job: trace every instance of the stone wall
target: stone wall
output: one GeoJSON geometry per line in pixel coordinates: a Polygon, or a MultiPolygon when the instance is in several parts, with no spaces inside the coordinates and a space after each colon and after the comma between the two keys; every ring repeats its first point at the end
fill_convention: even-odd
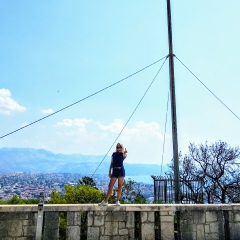
{"type": "Polygon", "coordinates": [[[7,206],[0,205],[0,239],[3,240],[16,240],[14,239],[23,240],[27,239],[29,240],[33,240],[35,239],[37,220],[37,205],[33,208],[28,206],[7,206]]]}
{"type": "MultiPolygon", "coordinates": [[[[66,239],[71,240],[83,239],[94,240],[122,240],[133,239],[150,240],[154,239],[169,240],[175,240],[176,229],[173,228],[178,226],[179,237],[182,240],[197,240],[206,239],[213,240],[217,239],[226,240],[240,240],[240,204],[211,205],[178,205],[170,204],[128,205],[100,207],[94,204],[80,204],[78,205],[44,205],[44,224],[42,234],[45,240],[55,240],[59,239],[59,219],[60,213],[65,219],[66,239]],[[177,219],[179,219],[179,225],[175,224],[177,219]]],[[[0,240],[30,240],[35,239],[38,215],[38,207],[35,205],[0,205],[0,240]]]]}

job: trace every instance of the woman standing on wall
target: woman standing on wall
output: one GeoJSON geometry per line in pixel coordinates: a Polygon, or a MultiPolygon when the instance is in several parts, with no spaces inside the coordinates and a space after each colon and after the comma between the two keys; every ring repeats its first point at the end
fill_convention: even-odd
{"type": "Polygon", "coordinates": [[[122,188],[123,182],[125,175],[125,170],[123,164],[124,159],[127,157],[127,151],[125,147],[125,151],[123,145],[119,143],[116,146],[116,153],[115,151],[112,155],[112,158],[109,170],[109,178],[111,178],[108,189],[108,192],[106,198],[100,204],[99,202],[99,206],[106,206],[108,205],[108,201],[112,193],[112,190],[115,183],[118,178],[118,189],[116,205],[119,206],[120,206],[120,204],[119,200],[122,192],[122,188]]]}

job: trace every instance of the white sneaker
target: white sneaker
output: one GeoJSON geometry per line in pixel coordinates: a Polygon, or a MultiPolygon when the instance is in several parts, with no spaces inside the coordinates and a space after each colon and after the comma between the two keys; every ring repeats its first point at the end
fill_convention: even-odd
{"type": "Polygon", "coordinates": [[[120,206],[120,201],[116,201],[116,206],[120,206]]]}
{"type": "Polygon", "coordinates": [[[104,200],[97,205],[101,206],[108,206],[108,202],[105,202],[104,200]]]}

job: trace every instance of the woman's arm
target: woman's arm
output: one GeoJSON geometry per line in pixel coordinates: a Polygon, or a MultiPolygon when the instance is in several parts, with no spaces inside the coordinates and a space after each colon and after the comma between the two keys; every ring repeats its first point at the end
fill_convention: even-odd
{"type": "Polygon", "coordinates": [[[113,159],[112,157],[109,169],[109,175],[108,173],[110,179],[111,177],[111,171],[113,167],[113,159]]]}

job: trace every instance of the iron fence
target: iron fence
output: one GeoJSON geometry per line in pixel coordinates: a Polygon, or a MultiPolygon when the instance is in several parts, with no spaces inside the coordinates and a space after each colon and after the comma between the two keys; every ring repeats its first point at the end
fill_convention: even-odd
{"type": "MultiPolygon", "coordinates": [[[[154,202],[157,203],[174,203],[174,198],[175,184],[174,178],[171,176],[165,177],[167,176],[150,176],[153,178],[154,182],[154,202]]],[[[180,197],[181,203],[203,203],[204,199],[203,192],[203,182],[198,180],[190,179],[192,180],[180,180],[180,197]]]]}

